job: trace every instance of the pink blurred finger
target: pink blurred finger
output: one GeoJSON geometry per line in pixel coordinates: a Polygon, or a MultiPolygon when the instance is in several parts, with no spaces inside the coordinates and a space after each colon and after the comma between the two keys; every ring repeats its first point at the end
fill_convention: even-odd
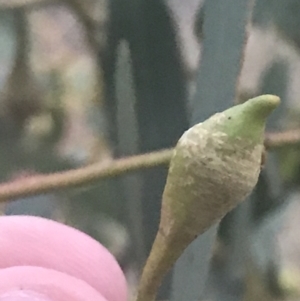
{"type": "Polygon", "coordinates": [[[4,216],[0,218],[0,269],[16,266],[34,266],[47,268],[62,272],[83,280],[103,295],[103,297],[109,301],[127,301],[127,286],[125,277],[117,262],[110,252],[95,240],[83,233],[73,228],[48,219],[30,216],[4,216]]]}
{"type": "Polygon", "coordinates": [[[69,300],[76,301],[107,301],[100,293],[85,282],[84,281],[63,273],[53,270],[37,267],[19,266],[0,270],[0,301],[65,301],[69,300]]]}

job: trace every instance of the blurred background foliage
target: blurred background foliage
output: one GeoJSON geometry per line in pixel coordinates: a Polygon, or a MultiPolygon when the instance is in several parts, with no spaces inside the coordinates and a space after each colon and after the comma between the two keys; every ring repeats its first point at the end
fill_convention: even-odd
{"type": "MultiPolygon", "coordinates": [[[[206,63],[201,60],[203,46],[210,38],[202,33],[206,15],[204,0],[26,0],[0,0],[0,178],[2,182],[21,180],[33,174],[58,172],[100,162],[104,164],[116,158],[173,147],[180,136],[188,128],[190,118],[196,105],[191,101],[197,92],[196,75],[206,63]]],[[[300,196],[299,192],[300,170],[299,140],[292,145],[280,147],[270,153],[256,190],[246,203],[229,214],[221,223],[215,244],[204,296],[205,300],[299,300],[300,264],[300,196]]],[[[103,180],[94,185],[84,188],[15,200],[2,205],[2,214],[31,214],[55,219],[81,229],[106,245],[118,259],[134,292],[141,268],[148,254],[158,226],[161,196],[168,167],[159,167],[113,179],[103,180]]],[[[244,51],[244,60],[239,77],[235,78],[237,94],[232,103],[263,93],[278,94],[282,99],[282,105],[268,125],[268,131],[300,129],[300,0],[257,0],[254,6],[245,46],[230,51],[244,51]]],[[[203,105],[203,117],[229,106],[221,98],[216,102],[203,105]]],[[[161,300],[170,298],[171,274],[160,294],[161,300]]],[[[225,22],[228,14],[225,10],[212,17],[225,22]]],[[[215,61],[223,61],[228,58],[219,51],[215,61]]],[[[216,87],[212,77],[210,85],[222,93],[222,83],[216,87]]],[[[222,36],[229,43],[232,36],[222,36]]]]}

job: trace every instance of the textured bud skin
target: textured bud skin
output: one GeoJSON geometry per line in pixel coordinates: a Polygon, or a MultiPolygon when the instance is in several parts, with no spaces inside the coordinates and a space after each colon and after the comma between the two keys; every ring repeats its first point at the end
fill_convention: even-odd
{"type": "Polygon", "coordinates": [[[187,246],[199,235],[204,232],[249,195],[257,183],[261,165],[266,118],[279,104],[279,97],[271,95],[265,95],[251,99],[243,104],[235,106],[221,113],[217,113],[204,122],[194,126],[184,133],[178,142],[171,161],[166,184],[163,195],[161,218],[159,230],[143,273],[138,294],[138,301],[147,301],[154,300],[157,289],[163,277],[179,257],[187,246]]]}

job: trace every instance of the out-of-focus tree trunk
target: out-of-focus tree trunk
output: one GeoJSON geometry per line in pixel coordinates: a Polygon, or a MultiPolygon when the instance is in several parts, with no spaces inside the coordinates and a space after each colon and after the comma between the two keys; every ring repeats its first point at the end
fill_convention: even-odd
{"type": "MultiPolygon", "coordinates": [[[[114,74],[116,59],[116,49],[121,37],[128,41],[131,54],[133,70],[133,83],[135,91],[136,101],[135,107],[137,119],[139,138],[139,152],[147,152],[174,146],[177,140],[188,126],[186,109],[187,97],[185,76],[175,35],[175,29],[166,6],[161,0],[147,1],[137,1],[133,0],[128,2],[120,1],[111,1],[110,5],[111,19],[108,35],[107,51],[104,57],[104,75],[106,83],[106,106],[110,120],[109,127],[110,134],[113,145],[117,146],[117,130],[115,125],[116,105],[114,74]]],[[[142,194],[143,210],[143,221],[146,252],[149,252],[158,227],[161,203],[161,197],[166,179],[167,167],[162,167],[139,173],[143,180],[142,194]]],[[[168,298],[168,285],[162,287],[160,298],[168,298]]],[[[122,155],[117,149],[115,155],[122,155]]]]}

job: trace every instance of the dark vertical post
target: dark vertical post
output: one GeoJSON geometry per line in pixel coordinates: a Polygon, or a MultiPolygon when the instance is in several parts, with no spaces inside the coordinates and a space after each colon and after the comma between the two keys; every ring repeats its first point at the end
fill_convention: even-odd
{"type": "MultiPolygon", "coordinates": [[[[116,67],[117,48],[121,39],[128,40],[132,63],[133,85],[135,104],[134,109],[137,116],[138,136],[138,151],[143,153],[166,148],[173,147],[188,125],[186,109],[187,103],[186,78],[180,55],[180,51],[176,41],[175,26],[163,0],[131,0],[127,1],[116,0],[109,1],[111,18],[108,28],[107,48],[103,57],[103,63],[106,92],[106,109],[109,121],[109,134],[115,148],[115,156],[122,154],[118,148],[118,130],[116,126],[117,104],[115,75],[116,67]]],[[[161,204],[161,198],[167,173],[167,167],[160,167],[139,173],[142,181],[141,193],[142,207],[142,215],[135,218],[143,222],[146,256],[149,253],[158,228],[161,204]]],[[[161,290],[159,298],[168,299],[170,281],[166,281],[161,290]]],[[[132,194],[120,189],[120,196],[126,203],[132,194]]]]}
{"type": "MultiPolygon", "coordinates": [[[[175,26],[163,0],[131,0],[129,9],[131,14],[130,18],[131,22],[126,38],[129,42],[132,58],[134,81],[136,89],[136,109],[139,133],[139,150],[143,153],[175,146],[176,142],[188,127],[187,112],[187,92],[185,75],[181,60],[179,47],[176,43],[175,26]]],[[[143,179],[142,195],[143,207],[143,220],[146,252],[148,256],[157,231],[160,217],[161,199],[167,174],[167,167],[158,167],[140,173],[143,179]]],[[[170,277],[167,277],[158,294],[159,299],[169,299],[170,277]]]]}

